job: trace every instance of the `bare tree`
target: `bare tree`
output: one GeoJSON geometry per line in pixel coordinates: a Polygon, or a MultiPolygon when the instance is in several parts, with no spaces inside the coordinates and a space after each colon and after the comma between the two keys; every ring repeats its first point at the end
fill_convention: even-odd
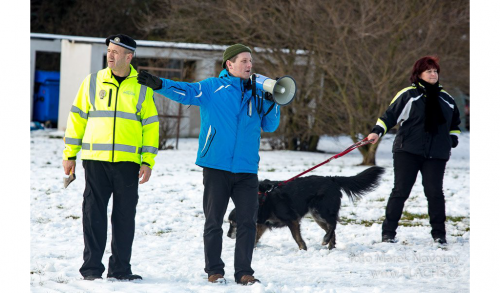
{"type": "MultiPolygon", "coordinates": [[[[352,0],[322,1],[288,0],[266,1],[195,0],[177,1],[163,0],[164,11],[156,10],[153,17],[145,15],[139,25],[150,31],[160,29],[168,33],[164,36],[170,40],[223,44],[244,43],[252,47],[256,58],[255,71],[273,77],[288,74],[297,80],[299,90],[295,102],[282,108],[282,123],[276,135],[288,149],[315,150],[319,135],[348,134],[354,142],[367,134],[379,116],[383,113],[398,90],[409,84],[408,79],[413,62],[423,55],[437,55],[441,57],[443,72],[441,81],[446,82],[445,86],[459,86],[468,90],[469,48],[469,2],[465,0],[447,1],[430,0],[422,3],[409,0],[352,0]]],[[[363,164],[375,164],[375,154],[378,145],[371,145],[359,149],[363,155],[363,164]]]]}
{"type": "MultiPolygon", "coordinates": [[[[335,7],[323,5],[320,10],[326,20],[322,26],[331,33],[329,38],[318,38],[313,46],[316,63],[326,74],[325,98],[317,118],[322,123],[321,128],[327,133],[346,133],[355,141],[366,135],[381,114],[385,111],[396,92],[409,84],[410,71],[414,61],[425,55],[441,55],[443,64],[449,59],[459,63],[468,71],[468,41],[463,40],[463,35],[468,33],[468,5],[451,5],[445,1],[431,0],[424,4],[411,1],[386,1],[364,0],[362,1],[346,1],[335,7]],[[463,50],[457,51],[458,45],[463,50]]],[[[363,158],[362,164],[375,164],[375,154],[378,144],[360,148],[363,158]]]]}

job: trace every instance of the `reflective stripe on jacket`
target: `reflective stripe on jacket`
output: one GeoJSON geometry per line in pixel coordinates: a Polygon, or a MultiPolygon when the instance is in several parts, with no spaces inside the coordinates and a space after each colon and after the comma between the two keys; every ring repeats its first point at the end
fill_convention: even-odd
{"type": "Polygon", "coordinates": [[[81,159],[113,162],[128,161],[140,164],[144,162],[153,167],[155,157],[158,151],[159,135],[159,123],[157,110],[153,98],[153,91],[145,86],[141,86],[137,81],[137,71],[130,65],[131,71],[128,77],[119,84],[113,76],[110,68],[103,69],[86,77],[81,85],[70,112],[65,133],[65,148],[63,152],[63,160],[74,157],[82,149],[81,159]]]}
{"type": "Polygon", "coordinates": [[[260,159],[259,154],[261,131],[272,132],[276,130],[279,124],[280,116],[280,107],[267,100],[263,100],[263,109],[259,115],[256,109],[255,101],[251,94],[251,89],[245,88],[243,79],[231,76],[225,68],[218,77],[209,78],[196,83],[178,82],[167,79],[162,79],[162,88],[157,92],[173,100],[186,105],[196,105],[200,107],[201,124],[196,164],[202,167],[207,167],[237,173],[257,173],[260,159]],[[264,115],[270,107],[274,107],[268,115],[264,115]]]}
{"type": "Polygon", "coordinates": [[[451,142],[450,134],[458,136],[461,132],[458,126],[460,123],[460,116],[459,111],[453,97],[442,89],[439,94],[439,103],[446,122],[438,126],[438,130],[437,134],[431,134],[425,131],[425,112],[426,94],[425,89],[421,84],[416,85],[414,84],[410,87],[405,88],[396,94],[386,112],[378,119],[377,123],[372,132],[382,135],[397,124],[400,125],[393,144],[393,152],[400,152],[402,151],[430,158],[443,159],[447,160],[450,158],[451,142]]]}

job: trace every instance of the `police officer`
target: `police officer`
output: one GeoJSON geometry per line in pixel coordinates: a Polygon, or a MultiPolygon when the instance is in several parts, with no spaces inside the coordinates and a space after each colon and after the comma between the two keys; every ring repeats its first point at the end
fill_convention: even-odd
{"type": "Polygon", "coordinates": [[[237,283],[247,285],[260,281],[253,276],[251,264],[256,232],[256,223],[258,207],[258,181],[257,177],[261,129],[267,132],[274,132],[279,125],[280,115],[279,106],[265,99],[259,112],[257,106],[258,98],[252,95],[250,75],[252,67],[251,49],[241,43],[227,47],[223,55],[222,70],[218,78],[212,77],[196,83],[177,82],[157,77],[143,71],[138,77],[139,83],[144,84],[170,99],[188,105],[200,106],[201,126],[196,164],[203,167],[203,182],[204,186],[203,207],[206,220],[204,228],[205,271],[208,275],[208,281],[214,283],[225,283],[224,274],[224,263],[221,258],[222,242],[222,223],[230,197],[235,204],[238,226],[234,259],[234,276],[237,283]]]}
{"type": "Polygon", "coordinates": [[[86,77],[81,86],[73,103],[68,119],[65,135],[65,148],[63,152],[63,167],[66,175],[74,172],[77,153],[82,150],[81,157],[85,171],[85,188],[83,196],[82,216],[84,240],[83,266],[79,270],[85,280],[101,279],[105,269],[102,259],[106,244],[107,228],[107,206],[112,193],[113,197],[111,255],[109,262],[107,277],[122,280],[143,279],[138,275],[132,274],[130,262],[135,226],[136,206],[138,202],[138,185],[147,182],[150,178],[158,148],[159,132],[158,114],[153,99],[153,91],[137,83],[137,72],[130,64],[136,48],[136,42],[128,35],[118,34],[106,38],[108,67],[86,77]]]}

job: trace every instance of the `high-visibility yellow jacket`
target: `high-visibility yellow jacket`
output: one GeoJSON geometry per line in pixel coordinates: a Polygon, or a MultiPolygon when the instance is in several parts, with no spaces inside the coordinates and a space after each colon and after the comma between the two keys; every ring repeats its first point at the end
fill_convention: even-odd
{"type": "Polygon", "coordinates": [[[128,77],[119,84],[113,76],[110,68],[106,68],[88,76],[84,80],[74,101],[68,119],[65,135],[65,148],[63,152],[63,160],[75,159],[78,152],[82,150],[81,159],[114,162],[128,161],[140,164],[146,162],[152,169],[154,165],[154,159],[158,151],[159,135],[159,123],[157,110],[154,103],[152,90],[145,86],[141,86],[137,81],[137,71],[130,65],[131,71],[128,77]]]}

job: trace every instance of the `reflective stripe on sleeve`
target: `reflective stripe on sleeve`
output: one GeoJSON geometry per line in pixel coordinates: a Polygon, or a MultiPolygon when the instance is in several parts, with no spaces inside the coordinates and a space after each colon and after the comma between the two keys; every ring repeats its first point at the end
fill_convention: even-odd
{"type": "Polygon", "coordinates": [[[143,120],[142,123],[143,126],[156,122],[159,122],[159,119],[157,115],[153,116],[152,116],[143,120]]]}
{"type": "Polygon", "coordinates": [[[74,113],[79,114],[81,118],[86,119],[88,119],[88,113],[83,112],[82,110],[77,107],[73,105],[70,111],[74,113]]]}
{"type": "Polygon", "coordinates": [[[96,109],[95,104],[96,89],[96,85],[97,73],[92,73],[91,76],[89,86],[89,96],[90,102],[94,109],[94,110],[96,109]]]}
{"type": "Polygon", "coordinates": [[[70,138],[71,137],[66,137],[64,138],[65,144],[78,145],[82,145],[82,139],[70,138]]]}
{"type": "Polygon", "coordinates": [[[384,129],[384,133],[383,133],[384,135],[387,131],[387,127],[384,122],[383,120],[379,119],[378,118],[376,125],[377,125],[383,128],[384,129]]]}
{"type": "Polygon", "coordinates": [[[143,85],[141,85],[140,92],[136,108],[137,110],[136,114],[137,113],[139,113],[141,111],[143,102],[144,102],[146,97],[147,87],[143,85]]]}
{"type": "Polygon", "coordinates": [[[150,146],[143,146],[142,148],[142,152],[153,153],[151,154],[156,154],[158,153],[158,149],[154,147],[150,146]]]}

